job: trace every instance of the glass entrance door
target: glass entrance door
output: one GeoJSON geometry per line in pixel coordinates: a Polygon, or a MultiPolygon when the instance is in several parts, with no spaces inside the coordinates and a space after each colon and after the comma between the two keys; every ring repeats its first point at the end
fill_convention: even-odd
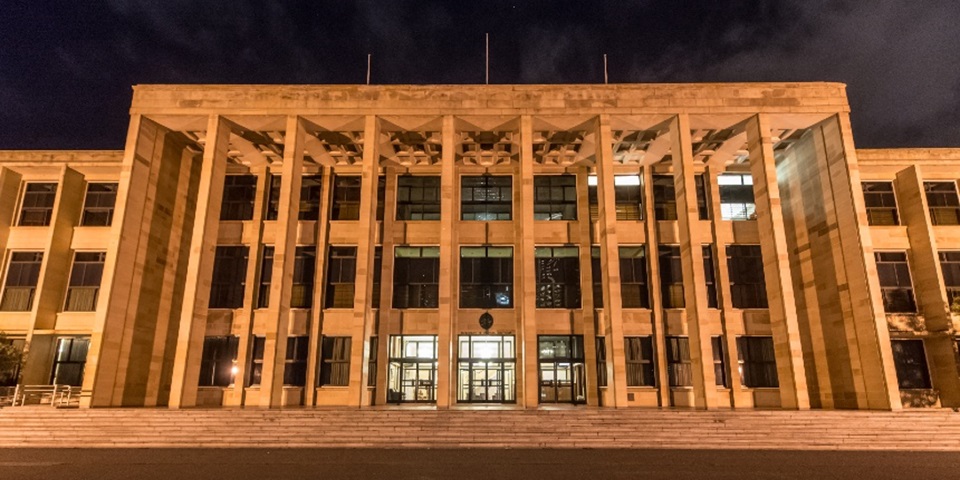
{"type": "Polygon", "coordinates": [[[577,404],[586,402],[585,371],[582,342],[582,336],[539,336],[539,365],[540,403],[568,403],[577,404]]]}
{"type": "Polygon", "coordinates": [[[459,349],[458,402],[467,403],[515,403],[515,386],[516,368],[514,342],[514,336],[492,336],[488,335],[478,336],[464,335],[459,337],[459,349]]]}
{"type": "Polygon", "coordinates": [[[436,336],[398,336],[390,337],[390,354],[388,372],[388,386],[387,401],[393,403],[431,403],[436,401],[437,338],[436,336]]]}

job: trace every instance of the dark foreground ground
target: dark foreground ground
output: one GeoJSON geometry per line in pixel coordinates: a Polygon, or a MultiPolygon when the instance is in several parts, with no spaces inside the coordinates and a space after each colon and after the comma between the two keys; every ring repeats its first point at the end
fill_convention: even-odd
{"type": "Polygon", "coordinates": [[[323,479],[453,479],[460,480],[483,479],[667,479],[732,479],[755,478],[788,479],[851,479],[960,478],[960,453],[879,452],[646,450],[534,450],[306,449],[0,449],[0,479],[229,479],[233,480],[314,478],[323,479]]]}

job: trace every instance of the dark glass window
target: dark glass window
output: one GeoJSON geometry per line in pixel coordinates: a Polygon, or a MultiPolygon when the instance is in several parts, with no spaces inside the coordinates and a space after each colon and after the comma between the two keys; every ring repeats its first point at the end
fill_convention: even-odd
{"type": "Polygon", "coordinates": [[[726,250],[731,287],[731,301],[734,308],[744,309],[749,308],[768,308],[761,250],[759,245],[727,245],[726,250]]]}
{"type": "Polygon", "coordinates": [[[499,176],[484,175],[480,176],[461,176],[461,220],[479,220],[483,221],[502,220],[512,220],[512,178],[508,176],[499,176]]]}
{"type": "Polygon", "coordinates": [[[319,383],[322,386],[349,386],[351,337],[332,337],[324,336],[322,340],[321,357],[322,355],[319,383]]]}
{"type": "Polygon", "coordinates": [[[897,208],[896,198],[892,182],[863,182],[862,186],[869,225],[899,225],[899,218],[897,208]]]}
{"type": "Polygon", "coordinates": [[[628,386],[647,386],[652,387],[656,386],[656,381],[652,343],[651,336],[643,336],[641,337],[625,337],[625,356],[627,383],[628,386]]]}
{"type": "Polygon", "coordinates": [[[31,311],[32,302],[38,282],[43,256],[43,252],[11,252],[2,299],[0,303],[0,311],[31,311]]]}
{"type": "Polygon", "coordinates": [[[750,388],[774,388],[779,386],[777,373],[775,351],[772,337],[754,336],[742,336],[737,338],[738,352],[738,358],[743,386],[750,388]]]}
{"type": "Polygon", "coordinates": [[[87,188],[80,226],[111,226],[116,200],[118,184],[114,183],[89,183],[87,188]]]}
{"type": "Polygon", "coordinates": [[[960,251],[942,251],[938,253],[949,303],[954,308],[960,308],[960,251]]]}
{"type": "Polygon", "coordinates": [[[663,304],[663,308],[684,308],[685,304],[683,279],[682,272],[682,265],[679,246],[671,245],[662,245],[658,248],[661,288],[661,292],[663,304]]]}
{"type": "MultiPolygon", "coordinates": [[[[0,387],[14,387],[19,383],[21,362],[16,362],[11,365],[8,364],[5,369],[0,369],[0,387]]],[[[21,360],[25,343],[25,339],[21,338],[10,338],[0,333],[0,346],[10,352],[12,348],[13,355],[19,355],[21,360]]]]}
{"type": "Polygon", "coordinates": [[[239,337],[235,336],[209,336],[204,338],[204,341],[198,386],[212,386],[225,387],[233,384],[238,351],[239,337]]]}
{"type": "Polygon", "coordinates": [[[253,175],[227,175],[225,181],[221,209],[220,220],[225,221],[240,221],[251,220],[253,216],[257,184],[257,177],[253,175]]]}
{"type": "Polygon", "coordinates": [[[713,250],[712,245],[702,245],[703,262],[707,294],[708,308],[718,308],[718,303],[715,270],[713,259],[713,250]]]}
{"type": "Polygon", "coordinates": [[[370,337],[370,353],[368,359],[368,370],[367,387],[375,387],[377,383],[378,344],[378,337],[370,337]]]}
{"type": "Polygon", "coordinates": [[[536,175],[534,179],[534,220],[577,220],[577,204],[576,175],[536,175]]]}
{"type": "Polygon", "coordinates": [[[381,295],[382,286],[381,282],[382,272],[382,246],[377,245],[374,250],[374,267],[372,283],[371,304],[372,308],[380,308],[381,295]]]}
{"type": "Polygon", "coordinates": [[[916,313],[917,311],[906,252],[875,252],[875,256],[885,311],[887,313],[916,313]]]}
{"type": "Polygon", "coordinates": [[[67,337],[65,338],[59,338],[57,342],[57,349],[55,353],[50,384],[59,385],[82,386],[84,370],[90,342],[89,337],[67,337]]]}
{"type": "Polygon", "coordinates": [[[270,287],[272,280],[274,246],[264,246],[262,249],[262,254],[259,284],[257,302],[257,308],[269,308],[270,287]]]}
{"type": "Polygon", "coordinates": [[[331,220],[359,220],[360,216],[361,182],[361,176],[335,176],[334,180],[333,195],[331,207],[331,220]]]}
{"type": "Polygon", "coordinates": [[[316,246],[297,246],[295,252],[293,276],[293,281],[290,304],[291,308],[311,308],[312,304],[316,264],[316,246]]]}
{"type": "Polygon", "coordinates": [[[924,187],[926,194],[932,225],[960,225],[960,203],[955,182],[924,182],[924,187]]]}
{"type": "Polygon", "coordinates": [[[580,307],[580,274],[578,252],[578,247],[535,247],[535,262],[537,297],[536,295],[537,308],[564,308],[571,309],[580,307]]]}
{"type": "Polygon", "coordinates": [[[692,367],[689,346],[689,338],[677,336],[666,336],[666,351],[669,385],[672,387],[693,386],[692,367]]]}
{"type": "Polygon", "coordinates": [[[289,386],[305,386],[305,381],[307,360],[309,344],[309,338],[306,336],[293,336],[287,338],[287,345],[285,357],[284,380],[284,385],[289,386]]]}
{"type": "Polygon", "coordinates": [[[95,311],[101,282],[106,252],[75,252],[74,259],[66,296],[65,311],[95,311]]]}
{"type": "Polygon", "coordinates": [[[246,273],[248,260],[248,246],[218,246],[216,249],[211,286],[209,308],[221,308],[234,309],[242,307],[244,298],[246,273]]]}
{"type": "Polygon", "coordinates": [[[601,264],[601,254],[600,247],[591,247],[591,264],[592,280],[594,307],[597,308],[603,308],[604,304],[603,297],[603,283],[604,279],[603,274],[603,270],[601,264]]]}
{"type": "Polygon", "coordinates": [[[356,268],[356,247],[330,247],[327,270],[327,281],[325,303],[325,308],[353,308],[355,290],[356,268]]]}
{"type": "Polygon", "coordinates": [[[259,336],[253,337],[251,364],[249,376],[250,380],[248,385],[261,385],[263,367],[263,361],[265,346],[265,337],[259,336]]]}
{"type": "Polygon", "coordinates": [[[53,209],[57,191],[57,183],[27,183],[24,191],[18,225],[23,226],[48,226],[51,221],[53,209]]]}
{"type": "MultiPolygon", "coordinates": [[[[642,185],[639,175],[616,175],[614,179],[614,184],[616,219],[620,221],[638,221],[643,219],[642,196],[642,185]]],[[[599,215],[597,177],[591,175],[588,179],[588,192],[591,216],[591,220],[597,220],[599,215]]]]}
{"type": "Polygon", "coordinates": [[[647,260],[644,246],[621,246],[619,250],[619,255],[621,282],[621,289],[622,307],[627,308],[650,308],[648,285],[647,260]]]}
{"type": "Polygon", "coordinates": [[[677,214],[676,195],[673,175],[653,175],[653,189],[655,216],[656,220],[677,220],[677,214]]]}
{"type": "Polygon", "coordinates": [[[696,199],[697,199],[698,215],[699,220],[709,220],[710,217],[709,212],[710,211],[706,183],[704,174],[697,174],[695,177],[696,199]]]}
{"type": "Polygon", "coordinates": [[[278,219],[280,196],[281,192],[282,177],[278,175],[270,175],[269,182],[265,220],[272,221],[278,219]]]}
{"type": "Polygon", "coordinates": [[[607,359],[605,337],[596,337],[595,342],[596,346],[597,368],[597,381],[598,387],[605,387],[608,385],[607,364],[607,359]]]}
{"type": "Polygon", "coordinates": [[[895,339],[891,341],[893,354],[899,389],[930,389],[931,385],[923,341],[919,339],[913,339],[905,340],[895,339]]]}
{"type": "Polygon", "coordinates": [[[460,272],[460,308],[481,308],[485,309],[500,308],[511,308],[513,295],[513,247],[461,247],[460,272]]]}
{"type": "Polygon", "coordinates": [[[300,195],[298,219],[302,221],[314,221],[319,219],[319,212],[322,195],[322,175],[317,174],[315,175],[304,175],[301,180],[301,191],[300,195]]]}
{"type": "Polygon", "coordinates": [[[439,280],[439,247],[396,247],[394,264],[393,307],[397,309],[416,308],[438,308],[439,280]]]}
{"type": "Polygon", "coordinates": [[[722,174],[717,177],[720,199],[721,219],[726,220],[756,220],[756,212],[752,176],[748,174],[722,174]]]}
{"type": "Polygon", "coordinates": [[[378,177],[377,196],[376,221],[381,221],[384,219],[384,215],[386,194],[386,177],[382,175],[378,177]]]}
{"type": "Polygon", "coordinates": [[[726,372],[726,361],[725,350],[722,336],[712,336],[711,341],[714,368],[715,380],[716,386],[728,387],[726,372]]]}
{"type": "Polygon", "coordinates": [[[440,220],[440,176],[398,176],[397,181],[397,220],[440,220]]]}

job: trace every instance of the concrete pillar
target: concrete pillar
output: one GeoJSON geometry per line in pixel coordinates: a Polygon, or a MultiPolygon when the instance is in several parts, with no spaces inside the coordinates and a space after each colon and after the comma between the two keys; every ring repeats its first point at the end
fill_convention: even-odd
{"type": "MultiPolygon", "coordinates": [[[[648,289],[650,297],[650,301],[653,337],[652,342],[654,348],[659,406],[671,406],[671,401],[665,342],[665,329],[663,305],[661,294],[658,247],[660,226],[655,214],[653,188],[653,165],[648,165],[643,168],[644,202],[644,212],[646,235],[646,252],[648,264],[648,289]]],[[[620,252],[617,252],[617,260],[620,252]]]]}
{"type": "Polygon", "coordinates": [[[514,289],[518,293],[515,304],[519,314],[518,363],[518,373],[522,379],[522,385],[518,385],[518,403],[525,408],[536,408],[539,404],[539,386],[538,345],[536,319],[536,283],[534,251],[535,245],[533,210],[534,194],[533,122],[531,115],[522,115],[520,125],[520,138],[521,146],[519,172],[515,175],[517,188],[515,194],[516,216],[520,230],[514,256],[515,279],[519,279],[519,288],[514,289]]]}
{"type": "MultiPolygon", "coordinates": [[[[617,236],[617,228],[614,177],[613,139],[609,115],[601,114],[598,121],[597,160],[597,188],[601,268],[605,276],[602,286],[603,304],[603,324],[600,328],[604,335],[607,349],[607,360],[608,388],[612,393],[613,407],[627,407],[627,389],[624,336],[622,322],[622,308],[621,281],[619,265],[619,246],[617,236]]],[[[645,218],[648,225],[652,220],[652,204],[644,197],[645,218]]],[[[592,285],[586,283],[582,291],[592,290],[592,285]]],[[[645,192],[650,192],[650,184],[644,182],[645,192]]],[[[581,219],[589,219],[589,214],[581,219]]],[[[590,270],[589,265],[585,270],[590,270]]]]}
{"type": "Polygon", "coordinates": [[[717,395],[712,353],[711,334],[706,314],[708,306],[703,260],[702,243],[699,239],[698,210],[696,192],[690,121],[688,114],[680,114],[671,122],[672,157],[677,205],[678,223],[686,315],[689,335],[689,344],[693,376],[694,403],[697,408],[712,409],[717,407],[717,395]]]}
{"type": "Polygon", "coordinates": [[[750,164],[754,187],[758,225],[771,324],[776,356],[782,407],[786,409],[809,409],[810,405],[792,279],[790,272],[785,229],[769,122],[765,115],[757,115],[748,122],[747,131],[750,164]]]}
{"type": "Polygon", "coordinates": [[[377,371],[370,375],[376,375],[376,383],[379,387],[376,393],[376,403],[384,405],[387,401],[387,394],[389,341],[391,334],[402,334],[402,321],[400,322],[401,332],[391,331],[390,320],[394,313],[392,307],[393,285],[393,269],[396,238],[393,232],[396,220],[397,182],[397,173],[395,167],[385,166],[385,200],[382,227],[383,234],[381,239],[382,249],[381,288],[378,337],[377,371]]]}
{"type": "Polygon", "coordinates": [[[455,131],[454,116],[446,115],[442,118],[441,198],[440,243],[438,309],[438,339],[437,408],[447,408],[454,403],[457,389],[454,377],[456,370],[453,365],[457,357],[455,353],[455,336],[454,320],[456,315],[458,294],[456,281],[458,264],[457,238],[455,225],[458,208],[457,202],[458,196],[455,162],[455,131]]]}
{"type": "Polygon", "coordinates": [[[230,133],[229,127],[219,115],[211,115],[208,120],[196,206],[196,211],[190,246],[190,254],[174,364],[169,407],[176,408],[196,406],[198,379],[208,312],[209,299],[219,226],[219,220],[225,176],[230,133]]]}
{"type": "Polygon", "coordinates": [[[321,201],[318,219],[316,223],[316,251],[315,284],[309,328],[309,343],[305,384],[304,403],[307,407],[315,405],[316,392],[319,374],[319,358],[325,296],[327,260],[328,256],[330,214],[333,183],[333,169],[327,165],[322,172],[321,201]]]}

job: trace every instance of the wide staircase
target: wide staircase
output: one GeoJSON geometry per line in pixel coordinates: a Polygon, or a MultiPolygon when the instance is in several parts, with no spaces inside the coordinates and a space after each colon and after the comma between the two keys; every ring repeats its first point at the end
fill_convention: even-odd
{"type": "Polygon", "coordinates": [[[837,411],[762,411],[622,410],[590,408],[522,410],[330,409],[295,409],[273,410],[247,409],[59,409],[48,407],[0,408],[0,447],[242,447],[499,448],[667,448],[690,449],[835,449],[942,450],[960,451],[960,414],[947,410],[887,412],[837,411]]]}

